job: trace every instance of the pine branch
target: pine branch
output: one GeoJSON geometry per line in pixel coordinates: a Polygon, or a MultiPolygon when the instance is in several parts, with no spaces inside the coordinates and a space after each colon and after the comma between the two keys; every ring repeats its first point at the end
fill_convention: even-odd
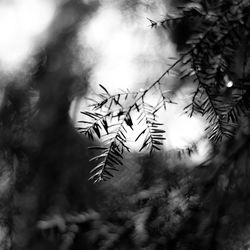
{"type": "Polygon", "coordinates": [[[132,127],[133,124],[130,115],[130,110],[129,110],[121,116],[123,117],[118,119],[118,123],[114,124],[113,127],[115,127],[115,131],[109,133],[107,136],[111,136],[111,138],[106,138],[104,142],[105,147],[92,147],[92,149],[100,149],[102,150],[101,154],[97,155],[98,156],[92,158],[90,161],[99,161],[98,165],[91,170],[92,175],[89,179],[94,181],[94,183],[107,180],[113,177],[112,171],[118,171],[117,166],[122,165],[123,156],[124,150],[130,151],[126,144],[127,140],[126,136],[126,132],[125,125],[132,127]]]}
{"type": "Polygon", "coordinates": [[[156,111],[154,107],[142,101],[141,106],[141,112],[138,118],[138,124],[140,124],[144,121],[146,128],[142,130],[142,132],[137,136],[136,141],[145,133],[146,135],[143,143],[139,151],[141,151],[145,148],[149,148],[150,154],[155,150],[160,150],[160,146],[164,145],[163,144],[162,140],[165,140],[164,135],[165,131],[159,128],[159,127],[164,125],[158,122],[157,123],[157,118],[155,114],[156,111]]]}
{"type": "Polygon", "coordinates": [[[99,110],[103,108],[108,108],[106,109],[110,110],[113,104],[116,105],[117,105],[122,108],[124,107],[124,105],[121,101],[125,102],[131,99],[131,98],[134,99],[142,92],[144,92],[144,90],[132,91],[132,92],[128,90],[124,91],[125,90],[120,90],[123,91],[117,94],[110,94],[104,86],[100,84],[99,86],[103,89],[105,90],[105,92],[97,95],[97,97],[101,100],[93,100],[92,98],[92,104],[88,105],[91,107],[95,110],[99,110]]]}
{"type": "Polygon", "coordinates": [[[245,93],[237,97],[237,98],[234,102],[225,113],[226,118],[228,122],[230,122],[237,123],[240,116],[245,115],[247,115],[250,111],[250,100],[249,91],[245,91],[245,93]]]}
{"type": "MultiPolygon", "coordinates": [[[[239,34],[243,31],[250,33],[244,28],[247,24],[245,9],[250,6],[249,2],[245,0],[217,4],[213,11],[206,10],[199,7],[198,9],[192,6],[182,8],[182,13],[176,16],[170,16],[161,22],[162,26],[167,26],[171,23],[184,21],[187,18],[200,19],[201,23],[197,30],[194,30],[194,35],[188,40],[186,48],[178,57],[157,79],[144,89],[132,92],[128,90],[117,94],[110,94],[108,90],[102,85],[100,85],[103,91],[91,106],[97,112],[83,112],[92,121],[83,121],[87,126],[78,130],[93,139],[95,133],[98,137],[108,138],[105,141],[105,147],[97,147],[102,150],[100,155],[93,158],[92,161],[99,161],[99,163],[92,171],[92,178],[95,182],[107,179],[112,176],[111,170],[117,170],[117,166],[122,164],[123,152],[130,149],[126,146],[127,138],[126,127],[134,128],[134,119],[132,115],[139,112],[139,122],[143,127],[136,140],[145,137],[140,150],[148,148],[151,153],[154,149],[159,150],[163,140],[165,131],[159,128],[162,124],[158,122],[156,113],[162,108],[166,109],[166,103],[173,103],[170,98],[166,96],[162,89],[162,79],[178,67],[180,70],[180,79],[192,79],[197,85],[190,104],[185,109],[192,117],[196,112],[205,117],[209,125],[208,132],[208,137],[212,142],[217,143],[224,137],[232,137],[239,114],[248,110],[249,104],[248,100],[244,94],[241,98],[235,94],[228,98],[224,94],[227,82],[225,80],[230,74],[230,68],[233,63],[237,49],[238,44],[243,41],[239,34]],[[160,97],[156,107],[144,102],[145,100],[155,87],[160,97]],[[101,133],[102,129],[106,130],[106,136],[101,133]],[[113,106],[118,106],[118,110],[114,111],[113,106]]],[[[159,24],[149,19],[153,28],[159,24]]],[[[244,64],[246,68],[247,63],[245,59],[244,64]]]]}
{"type": "Polygon", "coordinates": [[[87,116],[89,120],[85,120],[79,121],[77,122],[82,123],[86,125],[85,127],[79,127],[76,129],[80,132],[79,133],[86,135],[89,139],[94,140],[94,135],[95,135],[99,138],[101,138],[102,132],[101,134],[102,127],[108,133],[109,124],[108,124],[107,120],[112,118],[114,115],[114,110],[113,112],[109,112],[105,114],[100,113],[96,112],[91,113],[93,112],[83,111],[85,112],[80,112],[84,115],[87,116]]]}

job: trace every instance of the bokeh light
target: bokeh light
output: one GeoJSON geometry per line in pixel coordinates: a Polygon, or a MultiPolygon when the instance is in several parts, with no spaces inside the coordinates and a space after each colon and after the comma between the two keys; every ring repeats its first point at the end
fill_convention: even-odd
{"type": "Polygon", "coordinates": [[[53,18],[55,13],[56,2],[47,0],[14,0],[10,1],[2,1],[0,4],[0,33],[1,37],[0,42],[0,70],[6,72],[13,73],[25,67],[26,62],[30,57],[43,41],[43,35],[46,29],[47,29],[53,18]]]}

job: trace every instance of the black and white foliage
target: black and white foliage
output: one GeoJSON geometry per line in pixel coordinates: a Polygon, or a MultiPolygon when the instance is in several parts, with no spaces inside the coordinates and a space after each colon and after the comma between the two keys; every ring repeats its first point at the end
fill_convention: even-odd
{"type": "Polygon", "coordinates": [[[92,111],[83,111],[86,119],[81,121],[84,125],[78,130],[93,140],[95,136],[104,138],[104,146],[93,147],[100,153],[91,160],[98,163],[92,171],[91,179],[97,182],[111,178],[113,170],[117,170],[117,166],[122,165],[123,153],[130,150],[127,144],[127,131],[139,125],[141,130],[136,139],[143,138],[140,150],[146,149],[151,153],[155,150],[160,150],[165,138],[162,126],[157,117],[159,110],[166,109],[166,103],[172,103],[171,97],[175,93],[164,92],[165,76],[174,72],[182,80],[192,81],[195,88],[190,104],[185,107],[185,111],[190,117],[197,114],[203,115],[208,124],[207,135],[211,142],[215,144],[227,138],[233,137],[239,126],[242,116],[248,114],[250,109],[249,86],[249,67],[250,57],[249,53],[250,45],[249,38],[250,34],[250,2],[246,0],[214,1],[204,0],[206,1],[193,1],[186,5],[180,7],[176,13],[171,13],[159,22],[149,19],[152,28],[165,29],[171,34],[175,34],[176,30],[186,23],[189,23],[189,34],[180,50],[179,54],[157,80],[144,89],[132,92],[127,90],[112,95],[104,86],[100,85],[102,92],[92,103],[92,111]],[[147,97],[154,94],[158,97],[158,103],[153,105],[147,101],[147,97]]]}

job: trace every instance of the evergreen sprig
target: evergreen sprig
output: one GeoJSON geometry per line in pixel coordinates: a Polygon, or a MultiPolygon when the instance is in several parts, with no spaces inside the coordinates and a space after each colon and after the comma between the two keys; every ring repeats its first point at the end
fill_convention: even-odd
{"type": "Polygon", "coordinates": [[[136,141],[144,134],[146,134],[144,141],[139,151],[141,151],[145,148],[149,148],[150,153],[151,153],[155,150],[160,150],[160,146],[164,145],[163,144],[162,140],[165,140],[164,134],[165,132],[166,131],[160,128],[163,124],[158,122],[157,115],[156,117],[157,108],[147,103],[142,100],[142,102],[140,106],[141,108],[140,114],[138,118],[138,124],[142,125],[143,129],[137,137],[135,141],[136,141]]]}
{"type": "Polygon", "coordinates": [[[98,155],[89,160],[92,161],[99,161],[98,165],[91,170],[92,176],[89,178],[95,182],[106,180],[114,175],[110,172],[117,170],[116,166],[123,165],[123,154],[124,150],[130,151],[127,145],[126,146],[127,139],[126,135],[127,131],[126,129],[126,125],[130,127],[133,125],[129,112],[127,112],[118,117],[118,122],[113,125],[113,131],[108,133],[104,138],[104,143],[105,147],[92,147],[92,149],[96,149],[101,150],[101,154],[98,155]]]}
{"type": "Polygon", "coordinates": [[[163,78],[170,73],[174,72],[179,74],[179,79],[192,81],[195,89],[190,103],[185,107],[185,111],[191,116],[198,114],[203,115],[208,124],[207,135],[212,143],[218,143],[224,138],[232,138],[240,121],[239,117],[250,112],[249,88],[250,76],[247,68],[250,62],[248,53],[250,32],[250,2],[246,0],[232,0],[213,3],[206,1],[198,2],[194,1],[178,9],[177,13],[167,15],[160,23],[149,19],[152,28],[162,27],[171,33],[183,23],[188,22],[191,27],[189,36],[184,47],[173,62],[162,74],[157,80],[144,89],[132,92],[128,90],[112,95],[104,86],[100,85],[103,92],[91,103],[92,111],[81,112],[89,119],[81,122],[86,126],[78,129],[85,134],[92,140],[95,136],[104,138],[105,147],[96,147],[102,152],[92,161],[98,161],[97,165],[92,171],[92,180],[99,181],[112,177],[112,170],[117,170],[117,166],[122,165],[123,151],[129,151],[127,144],[127,129],[132,129],[139,124],[142,128],[136,139],[143,138],[140,150],[147,149],[151,152],[159,149],[163,144],[165,130],[161,129],[162,124],[158,120],[158,111],[166,108],[166,103],[172,103],[171,97],[174,93],[163,92],[163,78]],[[158,102],[155,106],[147,102],[147,97],[154,93],[158,96],[158,102]],[[239,56],[239,45],[244,46],[244,56],[239,56]],[[242,66],[242,70],[237,70],[235,61],[242,66]],[[137,124],[135,119],[136,115],[138,119],[137,124]]]}

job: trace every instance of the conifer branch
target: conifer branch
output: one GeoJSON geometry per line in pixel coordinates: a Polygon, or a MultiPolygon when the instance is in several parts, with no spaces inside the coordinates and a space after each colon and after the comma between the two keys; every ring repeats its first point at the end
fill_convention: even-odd
{"type": "MultiPolygon", "coordinates": [[[[206,120],[208,124],[207,134],[212,143],[217,143],[225,137],[232,138],[240,115],[249,111],[250,105],[247,86],[236,78],[237,83],[231,83],[234,87],[233,91],[227,90],[227,84],[226,80],[230,75],[238,47],[246,37],[250,37],[247,27],[249,22],[247,15],[250,5],[249,1],[245,0],[226,2],[219,2],[209,12],[210,5],[199,6],[193,5],[181,8],[181,12],[175,15],[169,15],[159,23],[149,19],[152,27],[162,26],[163,28],[183,22],[187,19],[200,20],[200,25],[191,32],[193,32],[187,42],[186,47],[175,60],[157,79],[144,89],[132,92],[128,90],[112,95],[103,85],[99,85],[103,91],[91,106],[95,112],[82,112],[89,117],[91,121],[83,121],[85,128],[79,128],[80,132],[86,134],[92,139],[96,136],[104,138],[105,147],[95,147],[102,150],[99,156],[94,157],[93,161],[99,161],[98,165],[92,170],[94,181],[105,180],[112,176],[110,170],[117,170],[116,165],[122,165],[122,157],[124,150],[128,151],[127,142],[126,127],[133,129],[134,125],[134,115],[139,113],[138,120],[142,128],[136,139],[144,138],[140,150],[148,148],[151,153],[154,149],[159,150],[163,140],[165,131],[159,128],[162,124],[158,122],[156,113],[162,108],[166,109],[166,103],[173,103],[170,98],[166,96],[162,89],[163,79],[177,68],[180,80],[188,79],[197,84],[192,97],[191,103],[185,107],[185,111],[191,116],[201,114],[206,120]],[[144,101],[155,89],[160,97],[156,107],[144,101]],[[245,31],[243,39],[240,34],[245,31]],[[105,130],[105,135],[100,131],[105,130]],[[239,93],[242,88],[243,92],[239,93]]],[[[246,65],[249,60],[244,58],[243,78],[245,83],[246,75],[246,65]]]]}

